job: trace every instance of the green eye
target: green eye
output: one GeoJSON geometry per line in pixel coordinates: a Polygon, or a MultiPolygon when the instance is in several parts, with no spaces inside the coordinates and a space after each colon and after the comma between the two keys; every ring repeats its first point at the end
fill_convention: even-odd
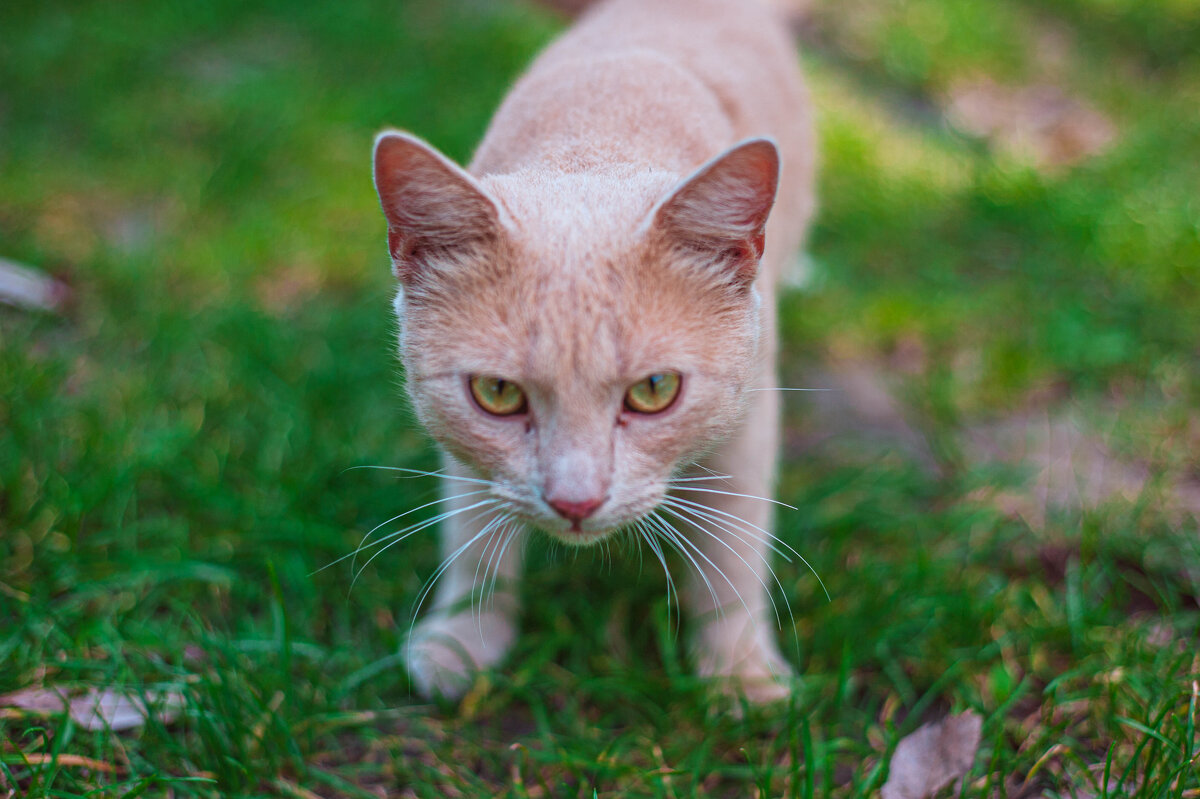
{"type": "Polygon", "coordinates": [[[664,411],[671,405],[678,395],[681,383],[681,375],[673,372],[665,372],[650,375],[629,388],[625,396],[625,407],[629,410],[644,414],[652,414],[664,411]]]}
{"type": "Polygon", "coordinates": [[[493,415],[500,416],[514,415],[525,411],[527,402],[523,391],[515,382],[496,377],[474,376],[469,379],[470,390],[477,404],[485,411],[493,415]]]}

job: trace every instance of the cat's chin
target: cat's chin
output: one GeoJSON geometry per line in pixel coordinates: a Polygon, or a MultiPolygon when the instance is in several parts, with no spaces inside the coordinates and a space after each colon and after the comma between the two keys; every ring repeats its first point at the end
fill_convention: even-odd
{"type": "Polygon", "coordinates": [[[543,525],[538,528],[557,541],[569,546],[582,548],[595,545],[611,537],[619,528],[615,527],[592,530],[586,529],[575,529],[570,527],[559,529],[552,528],[543,525]]]}

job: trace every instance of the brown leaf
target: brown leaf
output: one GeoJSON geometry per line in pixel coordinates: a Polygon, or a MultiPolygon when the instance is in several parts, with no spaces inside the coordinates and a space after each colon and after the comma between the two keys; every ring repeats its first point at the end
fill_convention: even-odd
{"type": "Polygon", "coordinates": [[[26,689],[0,697],[0,707],[11,707],[41,714],[52,714],[66,710],[76,723],[89,730],[121,731],[143,726],[151,716],[164,724],[169,724],[178,716],[184,704],[183,696],[175,691],[148,692],[143,696],[133,696],[114,689],[89,689],[82,695],[71,697],[63,687],[47,687],[26,689]]]}
{"type": "Polygon", "coordinates": [[[980,739],[982,720],[976,713],[970,711],[923,726],[900,741],[891,759],[888,779],[882,789],[882,799],[925,799],[964,775],[972,766],[980,739]]]}
{"type": "Polygon", "coordinates": [[[28,266],[0,258],[0,302],[22,308],[55,312],[61,309],[70,297],[70,290],[65,284],[28,266]]]}

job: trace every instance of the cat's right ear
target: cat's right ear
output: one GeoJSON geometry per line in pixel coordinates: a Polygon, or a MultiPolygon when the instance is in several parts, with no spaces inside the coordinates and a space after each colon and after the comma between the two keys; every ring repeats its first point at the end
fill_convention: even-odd
{"type": "Polygon", "coordinates": [[[409,134],[397,131],[388,131],[377,135],[373,157],[375,186],[388,224],[388,242],[396,277],[406,285],[420,276],[423,269],[439,258],[453,257],[463,250],[496,237],[501,222],[498,207],[474,178],[428,144],[409,134]]]}

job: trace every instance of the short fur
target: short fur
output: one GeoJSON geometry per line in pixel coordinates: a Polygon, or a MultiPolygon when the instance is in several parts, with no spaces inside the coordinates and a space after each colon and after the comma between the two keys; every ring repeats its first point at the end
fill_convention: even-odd
{"type": "MultiPolygon", "coordinates": [[[[750,496],[770,496],[778,434],[778,398],[775,380],[775,285],[785,262],[799,248],[812,209],[813,141],[809,105],[786,28],[770,7],[748,0],[604,0],[542,54],[508,94],[466,172],[408,133],[381,133],[375,149],[375,179],[389,227],[389,246],[402,288],[396,304],[409,394],[420,418],[446,452],[448,517],[442,534],[447,566],[431,614],[420,623],[408,647],[408,666],[421,693],[459,695],[476,670],[496,664],[512,643],[521,542],[501,548],[495,538],[513,519],[573,544],[591,543],[655,510],[672,489],[669,481],[695,462],[732,478],[726,483],[696,483],[750,496]],[[655,415],[634,414],[622,406],[625,390],[649,374],[670,370],[684,375],[682,392],[670,409],[655,415]],[[471,375],[497,376],[521,385],[529,411],[514,417],[490,417],[472,400],[466,383],[471,375]],[[495,602],[484,609],[469,607],[482,565],[503,581],[495,602]],[[584,518],[567,518],[558,507],[594,507],[584,518]],[[485,493],[453,499],[472,488],[485,493]]],[[[776,680],[789,672],[773,641],[763,574],[770,508],[764,500],[708,493],[680,495],[703,499],[711,519],[677,525],[686,556],[696,566],[681,597],[698,623],[697,668],[758,700],[775,698],[786,692],[776,680]]]]}

